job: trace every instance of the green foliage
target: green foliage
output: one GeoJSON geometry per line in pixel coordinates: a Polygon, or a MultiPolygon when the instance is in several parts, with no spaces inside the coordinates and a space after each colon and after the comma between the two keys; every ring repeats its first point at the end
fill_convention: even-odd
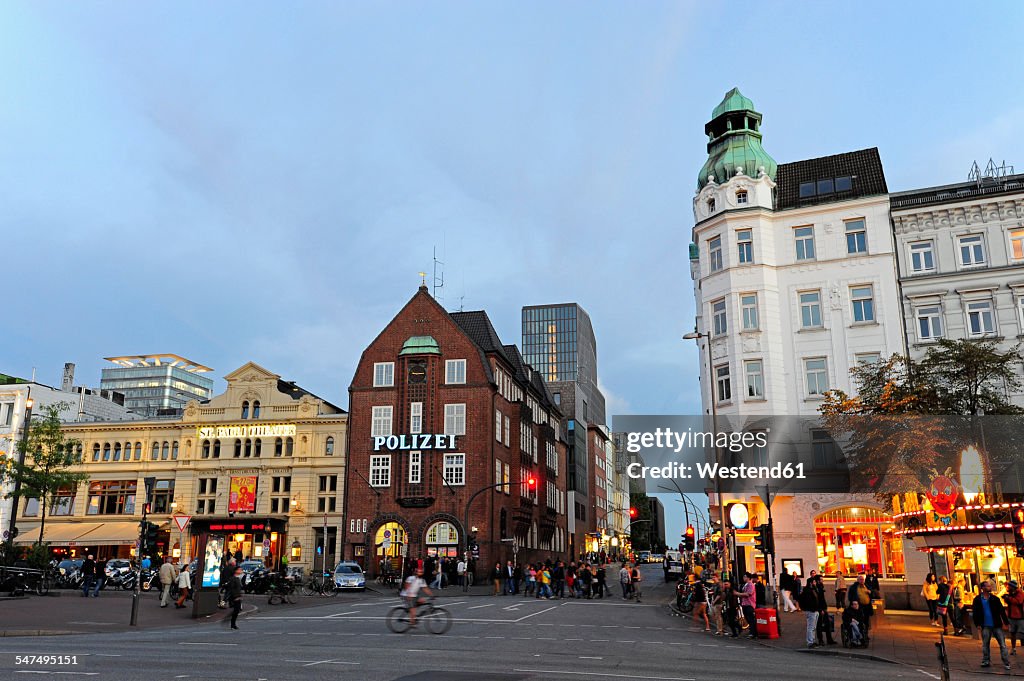
{"type": "Polygon", "coordinates": [[[88,478],[87,474],[73,471],[78,462],[76,452],[79,441],[65,437],[60,420],[61,411],[69,407],[64,402],[43,407],[41,415],[29,424],[28,437],[18,442],[17,448],[19,457],[24,459],[24,464],[13,461],[7,473],[11,481],[20,483],[19,499],[35,498],[39,499],[41,519],[39,541],[42,541],[45,525],[46,514],[57,491],[65,487],[73,488],[88,478]]]}

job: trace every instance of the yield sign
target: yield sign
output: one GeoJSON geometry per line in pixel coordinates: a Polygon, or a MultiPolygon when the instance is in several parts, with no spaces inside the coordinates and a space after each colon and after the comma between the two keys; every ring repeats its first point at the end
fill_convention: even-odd
{"type": "Polygon", "coordinates": [[[180,533],[183,533],[185,529],[191,520],[191,516],[185,515],[174,515],[173,519],[180,533]]]}

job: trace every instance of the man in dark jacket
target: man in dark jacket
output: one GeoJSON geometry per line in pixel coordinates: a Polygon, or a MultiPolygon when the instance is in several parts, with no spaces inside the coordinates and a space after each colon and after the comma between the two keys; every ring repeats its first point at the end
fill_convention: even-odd
{"type": "Polygon", "coordinates": [[[870,620],[873,614],[873,607],[871,601],[871,593],[867,586],[864,574],[859,574],[856,581],[850,586],[848,591],[847,602],[852,603],[855,599],[860,604],[859,609],[861,616],[862,630],[863,640],[866,645],[869,641],[870,620]]]}
{"type": "Polygon", "coordinates": [[[82,594],[83,597],[88,597],[90,591],[94,586],[96,574],[96,564],[93,555],[89,554],[81,567],[81,572],[84,578],[82,594]]]}
{"type": "Polygon", "coordinates": [[[243,590],[241,581],[243,570],[240,566],[236,566],[233,577],[229,581],[227,585],[226,594],[227,599],[232,609],[231,622],[231,629],[238,629],[237,622],[237,618],[241,610],[242,604],[242,594],[243,590]]]}
{"type": "Polygon", "coordinates": [[[801,591],[798,601],[798,604],[805,615],[806,619],[806,643],[808,648],[814,648],[817,644],[815,639],[819,614],[819,604],[816,590],[813,587],[813,581],[808,586],[801,591]]]}
{"type": "Polygon", "coordinates": [[[814,589],[818,602],[818,610],[819,614],[817,626],[817,639],[818,645],[837,645],[833,637],[834,621],[828,611],[828,599],[826,595],[823,579],[820,574],[814,578],[814,589]],[[822,634],[826,636],[826,641],[822,642],[822,634]]]}
{"type": "Polygon", "coordinates": [[[991,638],[995,637],[1000,648],[1001,659],[1006,670],[1011,670],[1010,662],[1003,629],[1008,623],[1008,618],[1002,602],[992,594],[992,583],[989,579],[980,583],[980,592],[973,602],[973,619],[975,626],[981,630],[982,638],[982,667],[990,667],[990,648],[991,638]]]}

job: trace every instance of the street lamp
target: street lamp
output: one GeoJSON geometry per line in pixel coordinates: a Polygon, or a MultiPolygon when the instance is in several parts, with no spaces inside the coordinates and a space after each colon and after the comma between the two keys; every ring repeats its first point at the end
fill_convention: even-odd
{"type": "MultiPolygon", "coordinates": [[[[711,334],[695,331],[682,335],[683,340],[697,340],[699,349],[699,339],[705,339],[704,353],[707,360],[708,393],[712,418],[712,428],[716,436],[718,432],[716,399],[714,387],[714,379],[710,349],[711,334]]],[[[724,534],[726,526],[724,504],[721,489],[721,482],[716,476],[715,488],[723,536],[723,557],[732,578],[736,578],[729,553],[729,547],[724,534]]],[[[714,446],[715,462],[720,464],[720,454],[716,437],[714,446]]]]}

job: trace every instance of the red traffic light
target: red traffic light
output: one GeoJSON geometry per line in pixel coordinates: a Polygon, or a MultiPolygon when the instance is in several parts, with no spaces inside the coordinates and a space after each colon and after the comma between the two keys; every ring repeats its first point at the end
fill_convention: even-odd
{"type": "Polygon", "coordinates": [[[535,478],[531,476],[527,479],[528,489],[533,490],[537,489],[536,488],[537,482],[535,478]]]}
{"type": "Polygon", "coordinates": [[[630,507],[629,512],[630,518],[636,518],[638,515],[638,510],[634,507],[630,507]]]}

